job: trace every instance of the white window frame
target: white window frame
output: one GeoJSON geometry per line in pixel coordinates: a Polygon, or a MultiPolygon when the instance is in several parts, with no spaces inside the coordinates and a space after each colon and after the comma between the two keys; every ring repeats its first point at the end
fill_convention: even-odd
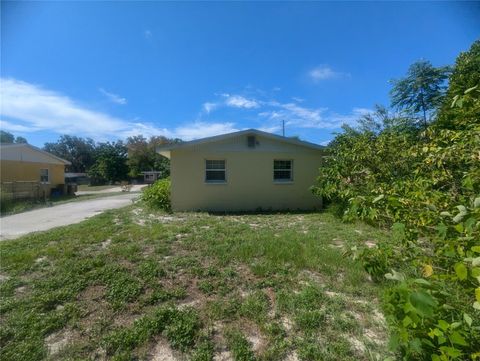
{"type": "Polygon", "coordinates": [[[205,173],[204,182],[210,184],[223,184],[227,183],[227,173],[226,168],[227,168],[225,159],[206,159],[204,160],[205,168],[205,173]],[[224,173],[224,180],[208,180],[207,177],[207,172],[210,171],[223,171],[224,173]],[[223,161],[224,165],[223,169],[221,168],[208,168],[208,162],[211,161],[223,161]]]}
{"type": "Polygon", "coordinates": [[[273,182],[282,184],[287,183],[293,183],[294,179],[294,173],[293,175],[294,169],[293,159],[274,159],[273,164],[273,182]],[[275,172],[277,171],[286,171],[290,172],[290,178],[288,179],[276,179],[275,176],[275,172]],[[290,162],[290,168],[282,168],[276,169],[275,166],[275,161],[290,162]]]}
{"type": "Polygon", "coordinates": [[[49,168],[41,168],[40,171],[40,183],[43,184],[49,184],[50,182],[50,175],[49,168]],[[47,181],[46,179],[46,181],[42,180],[42,177],[44,177],[44,175],[42,175],[42,171],[43,171],[46,170],[47,181]]]}

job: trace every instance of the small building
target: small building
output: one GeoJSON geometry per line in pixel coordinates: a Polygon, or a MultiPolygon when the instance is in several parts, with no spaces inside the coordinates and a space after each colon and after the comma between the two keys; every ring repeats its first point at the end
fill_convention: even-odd
{"type": "Polygon", "coordinates": [[[65,185],[65,166],[71,164],[70,162],[29,144],[24,143],[20,144],[0,144],[0,181],[2,185],[2,189],[14,194],[16,188],[19,193],[34,193],[34,185],[38,185],[41,189],[40,190],[45,192],[47,196],[50,195],[52,189],[65,185]],[[26,191],[26,189],[32,189],[32,191],[26,191]]]}
{"type": "Polygon", "coordinates": [[[65,175],[65,183],[68,184],[87,185],[91,182],[86,172],[66,172],[65,175]]]}
{"type": "Polygon", "coordinates": [[[144,178],[144,183],[149,184],[151,184],[155,182],[162,177],[162,172],[160,171],[142,171],[141,173],[143,174],[144,178]]]}
{"type": "Polygon", "coordinates": [[[313,195],[310,189],[314,185],[321,166],[324,147],[294,138],[284,137],[253,129],[242,131],[187,142],[167,145],[157,148],[158,153],[170,159],[171,196],[172,210],[177,211],[193,211],[197,210],[216,211],[294,210],[305,210],[322,208],[321,199],[313,195]]]}

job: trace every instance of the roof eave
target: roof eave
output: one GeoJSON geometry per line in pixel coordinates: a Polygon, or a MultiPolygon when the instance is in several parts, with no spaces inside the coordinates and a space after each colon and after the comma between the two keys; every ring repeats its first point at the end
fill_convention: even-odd
{"type": "Polygon", "coordinates": [[[156,152],[170,158],[170,151],[181,148],[187,148],[195,145],[208,143],[222,140],[246,134],[254,134],[263,136],[272,139],[280,141],[287,143],[293,144],[316,150],[321,151],[325,149],[325,147],[320,145],[308,142],[290,138],[288,138],[278,135],[254,129],[248,129],[246,130],[230,133],[209,137],[198,139],[192,141],[174,144],[171,144],[157,147],[156,152]],[[168,153],[168,156],[164,154],[162,153],[168,153]]]}

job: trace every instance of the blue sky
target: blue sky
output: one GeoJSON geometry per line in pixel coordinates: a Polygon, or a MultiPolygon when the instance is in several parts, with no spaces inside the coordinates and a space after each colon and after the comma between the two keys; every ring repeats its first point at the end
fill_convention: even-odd
{"type": "Polygon", "coordinates": [[[195,2],[1,2],[1,128],[27,138],[32,144],[40,146],[47,141],[55,141],[61,133],[89,137],[99,141],[120,139],[137,134],[178,137],[186,140],[254,127],[280,134],[282,119],[287,123],[287,134],[321,144],[331,139],[343,123],[354,124],[357,118],[378,104],[388,104],[389,79],[403,76],[411,63],[422,58],[430,60],[436,66],[452,64],[459,52],[467,50],[480,34],[480,6],[478,2],[382,2],[195,2]]]}

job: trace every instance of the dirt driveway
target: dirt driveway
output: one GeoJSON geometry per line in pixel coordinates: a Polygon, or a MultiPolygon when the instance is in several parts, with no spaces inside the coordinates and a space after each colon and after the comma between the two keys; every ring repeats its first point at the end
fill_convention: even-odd
{"type": "Polygon", "coordinates": [[[120,208],[131,204],[133,200],[139,197],[140,193],[125,193],[127,194],[114,195],[97,199],[74,202],[59,205],[30,211],[0,218],[0,240],[13,239],[32,232],[43,231],[53,228],[81,222],[85,219],[110,209],[120,208]]]}

